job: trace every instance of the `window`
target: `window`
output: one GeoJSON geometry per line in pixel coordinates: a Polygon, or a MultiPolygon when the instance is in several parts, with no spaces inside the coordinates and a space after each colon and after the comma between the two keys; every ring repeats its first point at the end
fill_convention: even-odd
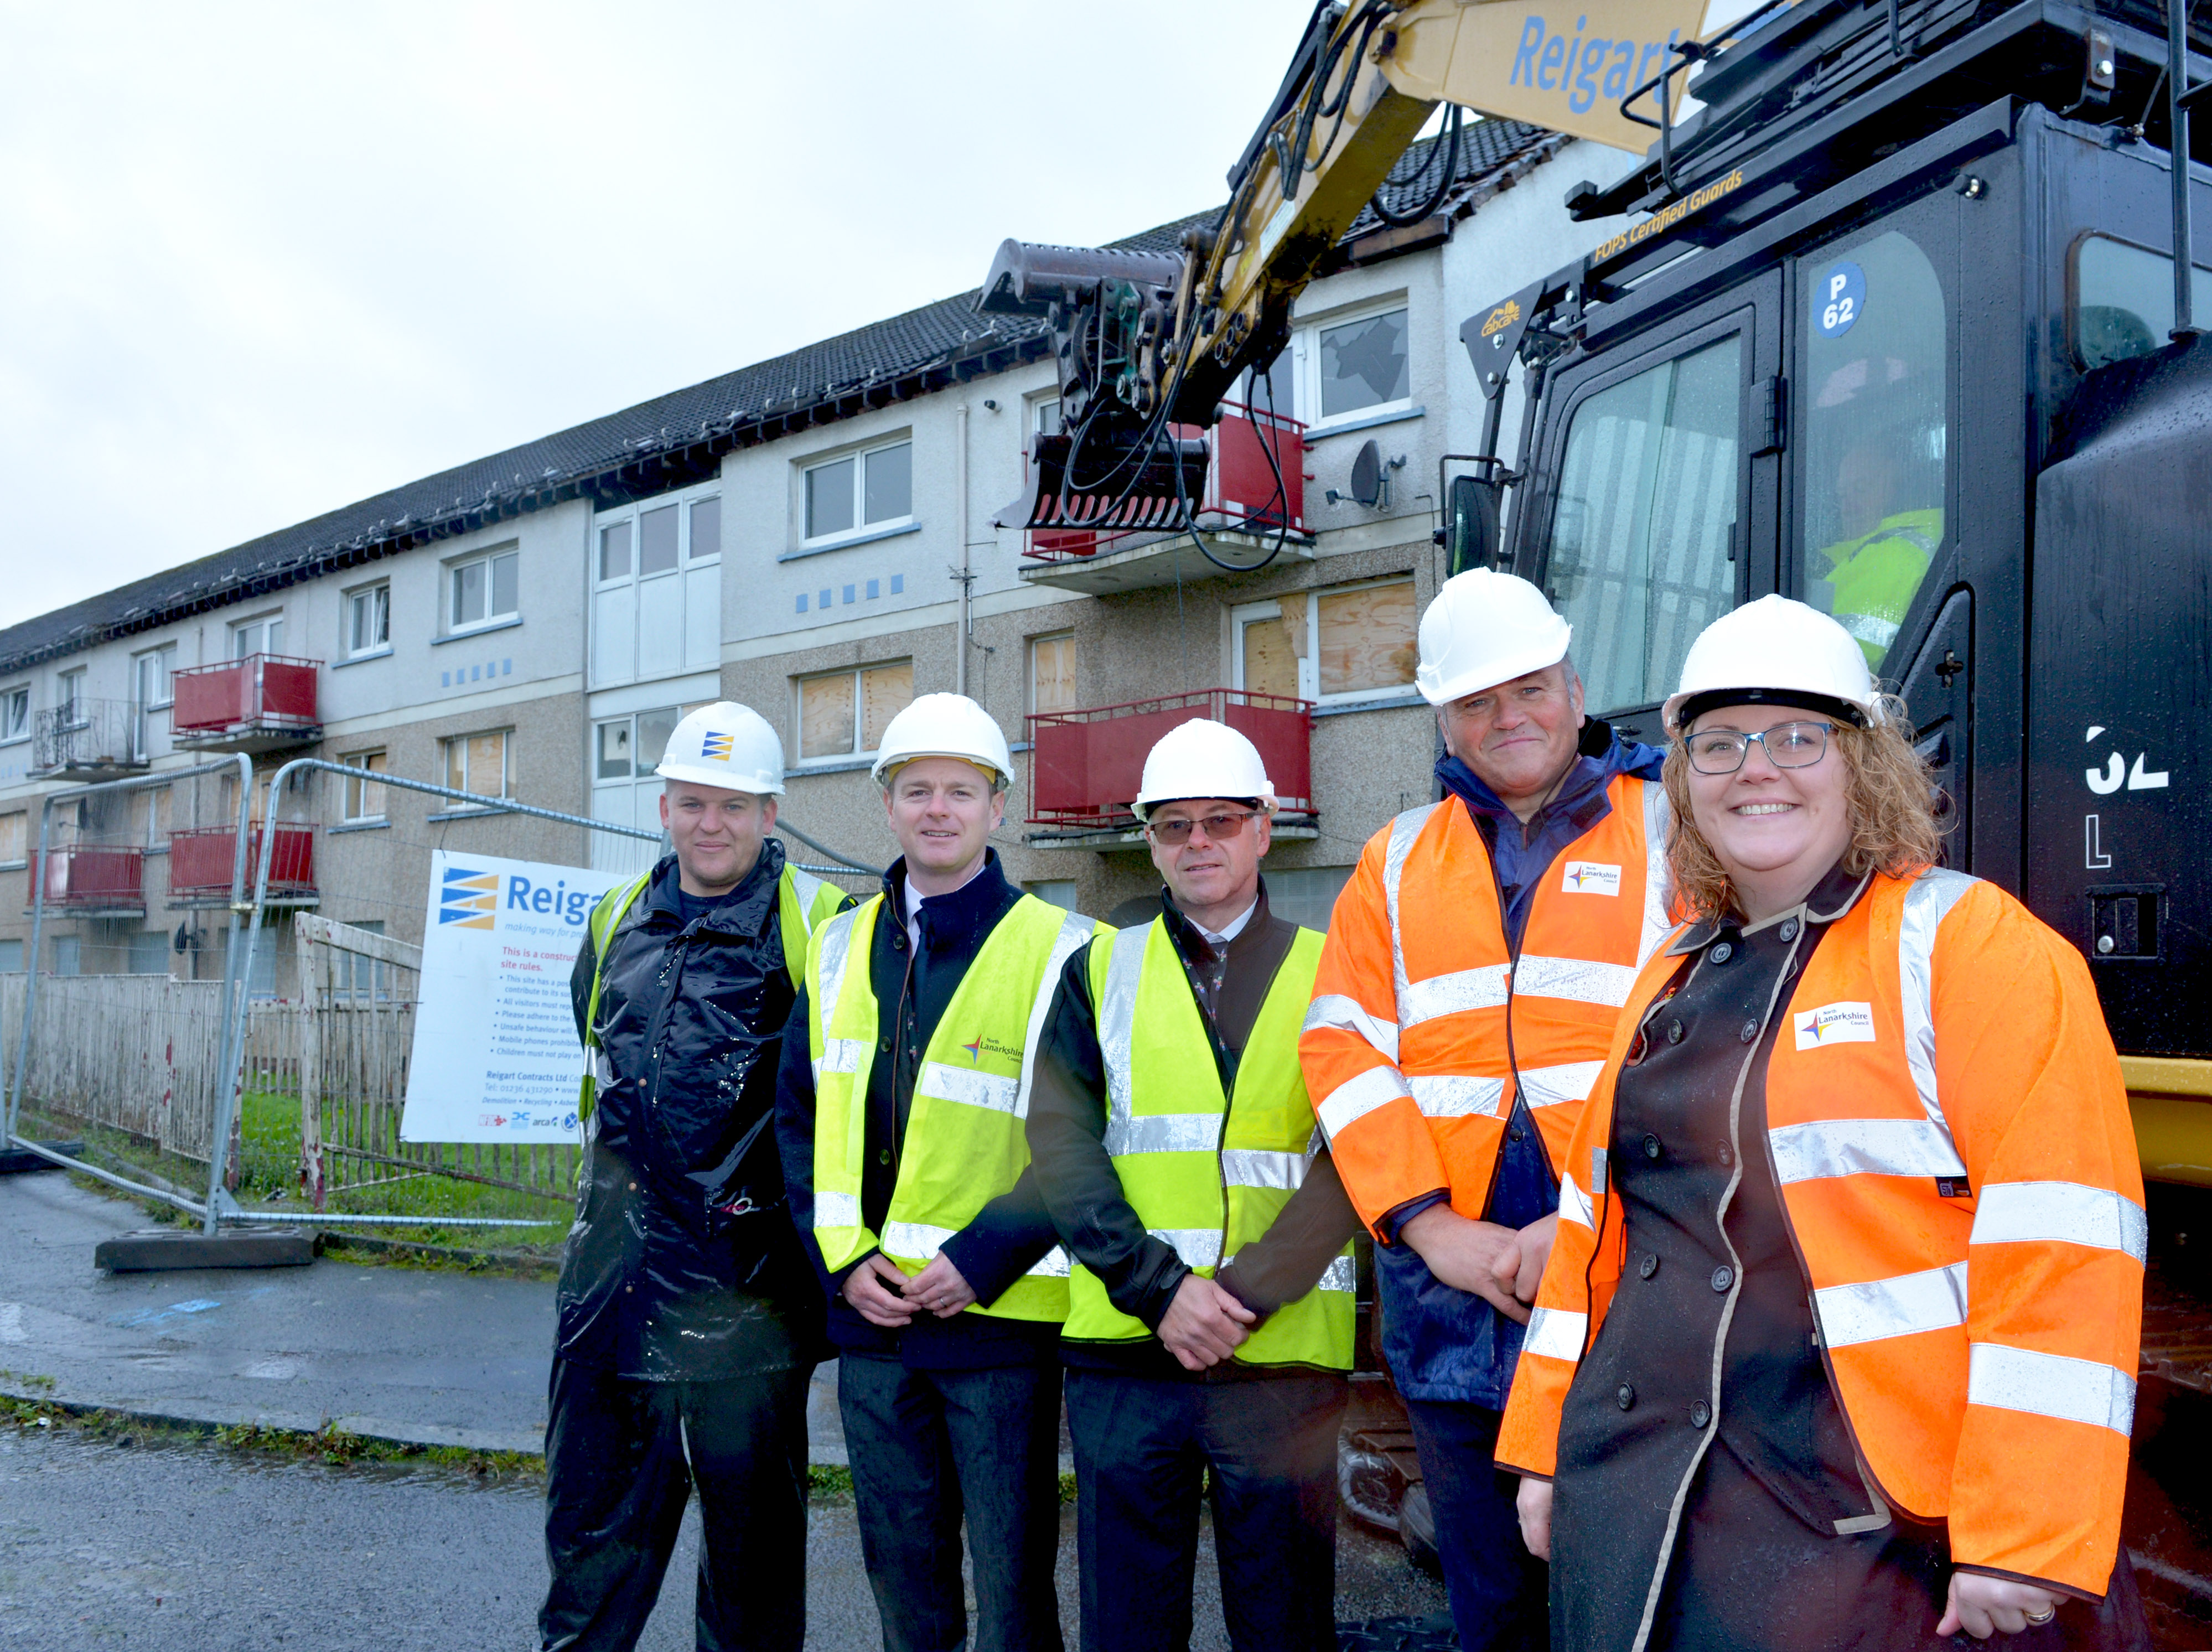
{"type": "Polygon", "coordinates": [[[1906,235],[1893,230],[1802,264],[1810,288],[1802,343],[1803,406],[1796,446],[1802,471],[1801,566],[1806,602],[1833,615],[1856,640],[1877,674],[1945,538],[1948,324],[1943,288],[1927,255],[1906,235]]]}
{"type": "Polygon", "coordinates": [[[1349,866],[1296,868],[1272,867],[1265,872],[1270,913],[1300,926],[1324,932],[1329,928],[1334,904],[1355,868],[1349,866]]]}
{"type": "MultiPolygon", "coordinates": [[[[386,817],[387,787],[375,780],[349,775],[344,777],[344,818],[349,822],[382,821],[386,817]]],[[[388,770],[388,754],[381,750],[362,752],[342,757],[339,762],[349,767],[381,774],[388,770]]]]}
{"type": "Polygon", "coordinates": [[[1313,393],[1308,404],[1316,410],[1316,423],[1405,404],[1410,398],[1408,311],[1401,305],[1385,312],[1316,327],[1309,350],[1313,393]]]}
{"type": "MultiPolygon", "coordinates": [[[[659,800],[664,784],[654,772],[678,721],[691,706],[669,706],[599,720],[592,726],[590,768],[593,818],[612,824],[657,833],[661,830],[659,800]]],[[[660,846],[655,841],[593,833],[591,840],[594,869],[627,874],[642,871],[653,863],[660,846]]]]}
{"type": "Polygon", "coordinates": [[[0,815],[0,865],[18,865],[27,862],[28,845],[28,818],[27,811],[18,810],[0,815]]]}
{"type": "Polygon", "coordinates": [[[497,731],[452,738],[444,742],[447,761],[447,786],[452,789],[493,798],[507,797],[508,731],[497,731]]]}
{"type": "Polygon", "coordinates": [[[25,942],[20,938],[0,941],[0,973],[23,973],[25,942]]]}
{"type": "Polygon", "coordinates": [[[128,938],[126,971],[132,975],[165,975],[168,973],[171,945],[169,934],[165,930],[135,932],[128,938]]]}
{"type": "Polygon", "coordinates": [[[30,688],[27,685],[0,690],[0,743],[29,738],[30,731],[30,688]]]}
{"type": "Polygon", "coordinates": [[[1303,592],[1233,610],[1236,631],[1235,686],[1246,690],[1336,704],[1401,695],[1413,682],[1418,657],[1416,587],[1409,578],[1327,591],[1303,592]]]}
{"type": "Polygon", "coordinates": [[[232,629],[232,659],[242,659],[255,653],[281,653],[283,638],[283,620],[280,613],[261,616],[235,623],[232,629]]]}
{"type": "Polygon", "coordinates": [[[805,538],[808,543],[904,520],[911,515],[911,441],[903,441],[811,467],[804,471],[805,538]]]}
{"type": "Polygon", "coordinates": [[[64,727],[72,729],[86,726],[90,716],[89,703],[86,693],[86,669],[81,667],[58,673],[57,704],[60,713],[59,720],[64,727]]]}
{"type": "Polygon", "coordinates": [[[356,658],[387,650],[390,645],[390,594],[388,584],[380,583],[347,593],[345,649],[349,657],[356,658]]]}
{"type": "Polygon", "coordinates": [[[1249,407],[1288,418],[1294,417],[1297,399],[1295,386],[1297,349],[1286,345],[1264,371],[1257,367],[1247,368],[1235,398],[1249,407]]]}
{"type": "Polygon", "coordinates": [[[721,638],[721,501],[719,495],[678,495],[604,513],[597,518],[592,621],[592,682],[605,687],[718,668],[721,638]]]}
{"type": "Polygon", "coordinates": [[[1036,637],[1030,640],[1030,709],[1032,713],[1061,712],[1076,709],[1075,662],[1075,639],[1072,631],[1036,637]]]}
{"type": "Polygon", "coordinates": [[[1077,912],[1078,884],[1076,879],[1054,879],[1029,882],[1024,885],[1025,892],[1071,913],[1077,912]]]}
{"type": "Polygon", "coordinates": [[[161,720],[154,714],[170,707],[173,698],[171,684],[175,651],[173,644],[133,656],[133,730],[134,756],[143,762],[152,757],[152,738],[161,720]]]}
{"type": "Polygon", "coordinates": [[[1594,713],[1652,703],[1674,690],[1689,645],[1704,627],[1733,605],[1736,582],[1730,550],[1739,504],[1742,337],[1733,335],[1600,390],[1577,405],[1569,425],[1545,586],[1553,604],[1573,627],[1589,708],[1594,713]]]}
{"type": "Polygon", "coordinates": [[[799,762],[865,755],[876,750],[889,720],[913,699],[913,670],[910,659],[894,663],[803,678],[799,681],[799,762]]]}
{"type": "Polygon", "coordinates": [[[519,613],[519,552],[511,550],[452,564],[447,570],[447,624],[449,632],[457,632],[516,617],[519,613]]]}
{"type": "Polygon", "coordinates": [[[1031,428],[1035,434],[1053,435],[1061,433],[1061,400],[1056,396],[1035,401],[1031,404],[1031,428]]]}
{"type": "MultiPolygon", "coordinates": [[[[2078,362],[2086,371],[2156,350],[2167,343],[2174,317],[2172,254],[2156,252],[2102,235],[2083,237],[2074,250],[2074,344],[2078,362]]],[[[2212,313],[2212,270],[2192,265],[2193,312],[2200,318],[2212,313]]]]}

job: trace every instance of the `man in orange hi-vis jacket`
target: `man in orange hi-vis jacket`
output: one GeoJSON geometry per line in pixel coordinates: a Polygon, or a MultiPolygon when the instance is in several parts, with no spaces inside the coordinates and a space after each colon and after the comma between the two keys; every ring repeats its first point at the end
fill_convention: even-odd
{"type": "Polygon", "coordinates": [[[2021,1647],[2142,1652],[2148,1636],[2120,1540],[2148,1222],[2123,1076],[2082,956],[1996,885],[1941,866],[1927,772],[1896,700],[1876,692],[1858,643],[1828,615],[1772,595],[1717,620],[1693,645],[1668,706],[1670,889],[1689,921],[1644,968],[1565,1159],[1559,1224],[1499,1436],[1498,1461],[1526,1475],[1519,1500],[1529,1546],[1553,1559],[1552,1613],[1560,1643],[1583,1652],[1929,1647],[1963,1631],[2021,1647]]]}
{"type": "Polygon", "coordinates": [[[1462,1648],[1467,1652],[1548,1647],[1544,1570],[1522,1548],[1513,1513],[1514,1481],[1492,1464],[1498,1420],[1558,1206],[1561,1154],[1609,1046],[1613,1026],[1640,965],[1668,929],[1661,863],[1665,834],[1658,754],[1583,716],[1581,683],[1567,654],[1571,631],[1533,585],[1480,569],[1449,580],[1422,617],[1418,684],[1436,708],[1448,755],[1437,766],[1445,800],[1402,814],[1373,838],[1337,904],[1299,1049],[1308,1088],[1346,1191],[1375,1235],[1382,1351],[1409,1411],[1462,1648]]]}

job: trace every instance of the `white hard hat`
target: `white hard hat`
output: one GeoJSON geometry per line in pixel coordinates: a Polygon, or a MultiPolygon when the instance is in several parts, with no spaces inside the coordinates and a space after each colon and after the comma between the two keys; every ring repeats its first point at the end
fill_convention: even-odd
{"type": "Polygon", "coordinates": [[[1753,704],[1791,707],[1823,713],[1861,726],[1883,720],[1883,714],[1862,647],[1834,618],[1801,602],[1771,593],[1724,614],[1699,634],[1687,653],[1678,691],[1665,701],[1662,720],[1677,734],[1703,712],[1722,706],[1753,704]]]}
{"type": "Polygon", "coordinates": [[[947,756],[966,761],[994,774],[1000,787],[1010,787],[1014,779],[1008,743],[1000,726],[979,704],[964,695],[940,692],[920,695],[894,716],[884,731],[872,775],[879,785],[888,787],[892,772],[907,762],[927,756],[947,756]]]}
{"type": "Polygon", "coordinates": [[[759,795],[784,793],[784,755],[779,736],[764,718],[741,704],[723,700],[696,708],[682,718],[672,731],[655,773],[660,778],[759,795]]]}
{"type": "Polygon", "coordinates": [[[1184,799],[1255,799],[1270,817],[1279,805],[1259,751],[1245,735],[1218,721],[1196,717],[1173,728],[1152,746],[1146,758],[1133,811],[1139,819],[1147,819],[1153,805],[1184,799]]]}
{"type": "Polygon", "coordinates": [[[1423,615],[1419,624],[1417,686],[1431,705],[1440,706],[1565,660],[1572,631],[1535,586],[1518,576],[1479,568],[1448,579],[1423,615]]]}

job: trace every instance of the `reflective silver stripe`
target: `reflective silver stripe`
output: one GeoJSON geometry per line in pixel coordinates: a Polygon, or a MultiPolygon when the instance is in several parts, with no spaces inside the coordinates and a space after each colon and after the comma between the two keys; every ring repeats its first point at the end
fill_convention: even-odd
{"type": "Polygon", "coordinates": [[[1531,1108],[1587,1099],[1604,1066],[1603,1060],[1592,1060],[1522,1070],[1516,1075],[1522,1097],[1531,1108]]]}
{"type": "Polygon", "coordinates": [[[1588,1326],[1586,1313],[1540,1307],[1533,1310],[1523,1337],[1522,1351],[1578,1364],[1588,1326]]]}
{"type": "Polygon", "coordinates": [[[1186,1266],[1194,1268],[1217,1266],[1219,1262],[1223,1235],[1218,1229],[1150,1229],[1149,1232],[1171,1247],[1186,1266]]]}
{"type": "Polygon", "coordinates": [[[1407,982],[1401,926],[1400,891],[1404,865],[1421,830],[1440,805],[1432,804],[1401,812],[1391,822],[1383,870],[1386,915],[1391,939],[1394,990],[1400,1007],[1400,1026],[1408,1025],[1405,1011],[1407,982]]]}
{"type": "Polygon", "coordinates": [[[2056,1242],[2124,1252],[2140,1264],[2147,1260],[2147,1216],[2143,1207],[2118,1193],[2077,1183],[2054,1181],[1992,1183],[1979,1188],[1970,1244],[2056,1242]]]}
{"type": "Polygon", "coordinates": [[[1400,985],[1398,994],[1401,1027],[1409,1028],[1443,1016],[1469,1011],[1501,1007],[1506,1004],[1511,965],[1501,963],[1465,970],[1400,985]]]}
{"type": "Polygon", "coordinates": [[[1353,1257],[1340,1255],[1332,1260],[1323,1272],[1316,1286],[1319,1291],[1352,1293],[1356,1289],[1356,1267],[1353,1257]]]}
{"type": "Polygon", "coordinates": [[[857,1072],[866,1048],[864,1041],[825,1037],[823,1054],[812,1063],[814,1078],[817,1087],[824,1073],[850,1074],[857,1072]]]}
{"type": "Polygon", "coordinates": [[[1340,1133],[1369,1112],[1395,1100],[1412,1096],[1404,1078],[1395,1066],[1384,1066],[1372,1068],[1344,1083],[1320,1103],[1316,1110],[1320,1124],[1332,1143],[1340,1133]]]}
{"type": "Polygon", "coordinates": [[[1305,1154],[1249,1149],[1224,1149],[1220,1154],[1223,1179],[1228,1186],[1294,1191],[1302,1185],[1310,1160],[1305,1154]]]}
{"type": "Polygon", "coordinates": [[[2136,1386],[2130,1376],[2106,1364],[1993,1343],[1976,1342],[1971,1345],[1967,1403],[2045,1416],[2107,1428],[2125,1437],[2130,1436],[2136,1386]]]}
{"type": "Polygon", "coordinates": [[[610,1087],[617,1082],[617,1076],[609,1055],[603,1048],[594,1044],[592,1048],[592,1066],[595,1085],[601,1088],[610,1087]]]}
{"type": "Polygon", "coordinates": [[[934,1258],[945,1241],[953,1236],[957,1230],[911,1222],[886,1222],[881,1236],[882,1249],[890,1255],[914,1258],[927,1260],[934,1258]]]}
{"type": "Polygon", "coordinates": [[[1619,1008],[1626,1005],[1638,970],[1627,966],[1566,958],[1524,955],[1513,970],[1513,989],[1516,995],[1559,998],[1619,1008]]]}
{"type": "Polygon", "coordinates": [[[1069,1278],[1071,1272],[1070,1260],[1063,1248],[1055,1245],[1043,1258],[1026,1271],[1025,1277],[1063,1278],[1069,1278]]]}
{"type": "Polygon", "coordinates": [[[1179,1152],[1213,1152],[1219,1140],[1224,1125],[1221,1114],[1144,1114],[1124,1118],[1109,1118],[1103,1133],[1103,1145],[1109,1156],[1116,1157],[1134,1154],[1179,1152]]]}
{"type": "Polygon", "coordinates": [[[1892,643],[1901,628],[1899,623],[1888,621],[1869,614],[1838,612],[1833,616],[1841,627],[1855,639],[1886,648],[1892,643]]]}
{"type": "Polygon", "coordinates": [[[822,880],[787,863],[786,869],[792,879],[793,892],[803,916],[810,915],[814,903],[825,886],[822,880]]]}
{"type": "Polygon", "coordinates": [[[1111,1136],[1117,1124],[1127,1124],[1132,1106],[1130,1089],[1134,1009],[1150,924],[1113,931],[1107,976],[1096,1009],[1097,1026],[1109,1091],[1108,1134],[1111,1136]]]}
{"type": "Polygon", "coordinates": [[[1924,1121],[1850,1119],[1817,1121],[1772,1129],[1770,1137],[1778,1181],[1785,1186],[1802,1181],[1855,1174],[1955,1177],[1966,1173],[1948,1133],[1924,1121]]]}
{"type": "Polygon", "coordinates": [[[1068,958],[1096,933],[1095,926],[1090,920],[1071,913],[1061,923],[1052,944],[1028,1022],[1013,1114],[1018,1118],[1026,1119],[1036,1060],[1044,1024],[1068,958]]]}
{"type": "Polygon", "coordinates": [[[812,944],[817,950],[823,1002],[814,1006],[825,1029],[842,995],[848,960],[852,932],[864,906],[848,908],[828,920],[816,935],[812,944]]]}
{"type": "Polygon", "coordinates": [[[1967,1265],[1964,1263],[1859,1284],[1828,1287],[1814,1292],[1820,1328],[1826,1344],[1832,1348],[1964,1325],[1966,1318],[1967,1265]]]}
{"type": "Polygon", "coordinates": [[[975,1071],[960,1069],[936,1062],[924,1062],[915,1086],[916,1095],[1011,1114],[1015,1114],[1018,1102],[1018,1081],[1013,1078],[975,1071]]]}
{"type": "Polygon", "coordinates": [[[1417,1075],[1407,1080],[1413,1097],[1425,1117],[1498,1116],[1501,1113],[1504,1088],[1502,1078],[1470,1075],[1417,1075]]]}
{"type": "Polygon", "coordinates": [[[1561,1219],[1572,1221],[1594,1230],[1595,1224],[1594,1208],[1589,1197],[1583,1193],[1570,1173],[1562,1177],[1558,1212],[1561,1219]]]}
{"type": "Polygon", "coordinates": [[[1939,1101],[1932,1011],[1932,960],[1939,927],[1946,916],[1978,879],[1960,872],[1938,868],[1923,873],[1904,896],[1898,945],[1901,1008],[1906,1056],[1923,1112],[1930,1124],[1949,1139],[1950,1132],[1939,1101]]]}
{"type": "Polygon", "coordinates": [[[823,1192],[815,1196],[812,1224],[816,1229],[860,1226],[861,1218],[858,1196],[850,1193],[823,1192]]]}
{"type": "Polygon", "coordinates": [[[1643,781],[1646,861],[1644,908],[1638,958],[1639,969],[1662,944],[1675,926],[1670,914],[1671,876],[1666,849],[1671,826],[1670,811],[1663,784],[1643,781]]]}
{"type": "Polygon", "coordinates": [[[1395,1064],[1398,1057],[1400,1030],[1397,1025],[1371,1015],[1352,998],[1339,994],[1323,994],[1313,999],[1302,1025],[1302,1032],[1309,1033],[1325,1028],[1353,1032],[1395,1064]]]}

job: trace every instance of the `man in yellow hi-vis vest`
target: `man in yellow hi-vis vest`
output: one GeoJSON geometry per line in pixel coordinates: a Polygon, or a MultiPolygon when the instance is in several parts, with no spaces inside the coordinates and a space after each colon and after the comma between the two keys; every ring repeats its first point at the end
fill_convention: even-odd
{"type": "Polygon", "coordinates": [[[902,853],[879,894],[822,926],[787,1035],[778,1088],[777,1131],[795,1216],[813,1240],[830,1294],[829,1334],[839,1351],[839,1398],[864,1551],[887,1652],[943,1652],[970,1643],[960,1558],[965,1521],[977,1616],[972,1644],[1000,1652],[1059,1652],[1062,1644],[1053,1576],[1058,1535],[1059,1327],[1067,1313],[1067,1265],[1029,1170],[1024,1129],[1035,1035],[1062,964],[1096,926],[1009,884],[987,839],[1000,823],[1012,768],[1003,732],[965,696],[935,693],[915,700],[884,730],[874,768],[902,853]]]}
{"type": "Polygon", "coordinates": [[[570,984],[589,1066],[579,1102],[588,1143],[575,1219],[562,1260],[547,1435],[546,1535],[553,1579],[539,1619],[545,1648],[632,1647],[653,1609],[693,1483],[702,1510],[696,1606],[699,1644],[797,1652],[805,1631],[805,1395],[822,1341],[820,1297],[789,1212],[770,1131],[779,1045],[817,925],[851,897],[789,865],[772,832],[783,783],[781,741],[765,720],[743,706],[718,701],[682,719],[660,757],[661,816],[674,852],[604,897],[592,914],[570,984]]]}
{"type": "Polygon", "coordinates": [[[1202,1473],[1211,1473],[1223,1609],[1237,1652],[1333,1652],[1336,1444],[1354,1345],[1353,1210],[1316,1128],[1297,1054],[1323,938],[1269,913],[1259,870],[1276,800],[1259,753],[1246,737],[1218,722],[1197,719],[1174,728],[1150,752],[1135,804],[1166,888],[1158,919],[1103,936],[1068,961],[1045,1029],[1027,1123],[1037,1181],[1075,1266],[1062,1347],[1077,1476],[1084,1652],[1174,1652],[1189,1644],[1202,1473]]]}

